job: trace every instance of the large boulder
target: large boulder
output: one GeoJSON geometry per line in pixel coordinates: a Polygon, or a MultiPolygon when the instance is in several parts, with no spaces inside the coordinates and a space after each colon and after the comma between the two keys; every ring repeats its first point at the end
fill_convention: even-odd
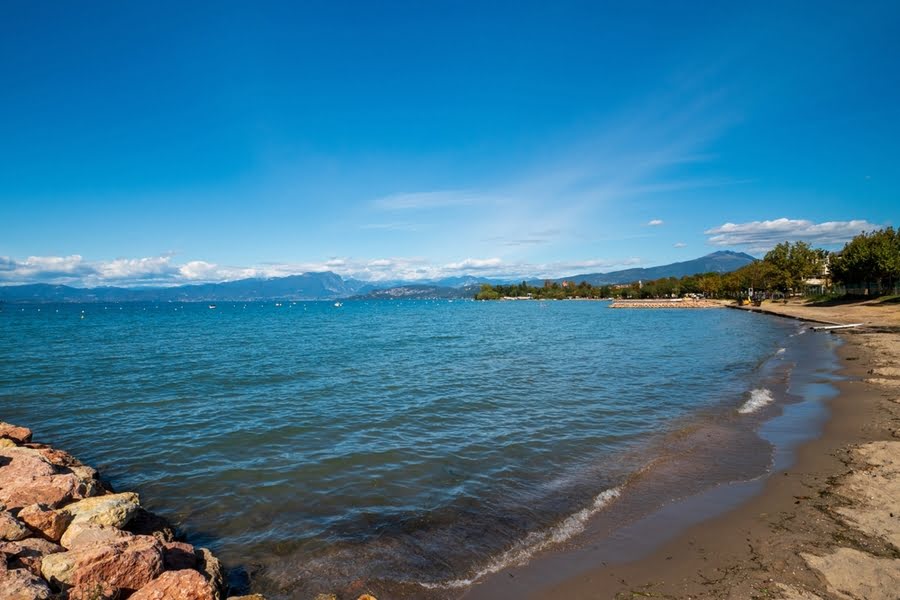
{"type": "Polygon", "coordinates": [[[96,592],[104,596],[109,591],[128,594],[139,589],[151,581],[163,571],[163,548],[157,540],[148,536],[133,536],[101,545],[78,546],[65,552],[49,555],[44,558],[41,571],[43,575],[51,584],[63,589],[71,588],[70,597],[96,592]]]}
{"type": "Polygon", "coordinates": [[[31,535],[30,530],[19,520],[6,511],[0,511],[0,541],[16,541],[24,539],[31,535]]]}
{"type": "Polygon", "coordinates": [[[0,421],[0,438],[9,439],[16,443],[25,443],[30,442],[32,435],[32,430],[23,427],[19,427],[5,422],[0,421]]]}
{"type": "Polygon", "coordinates": [[[87,490],[81,496],[89,497],[103,494],[107,492],[99,478],[97,471],[91,467],[85,465],[68,453],[43,444],[29,443],[24,446],[33,450],[45,458],[48,462],[57,467],[60,472],[73,473],[82,483],[87,490]]]}
{"type": "Polygon", "coordinates": [[[24,447],[0,447],[0,502],[10,509],[22,508],[32,504],[39,503],[54,508],[71,501],[87,497],[92,493],[96,493],[96,485],[68,468],[54,465],[37,450],[24,447]]]}
{"type": "Polygon", "coordinates": [[[133,534],[120,530],[114,527],[89,523],[73,523],[65,531],[60,540],[60,544],[67,549],[71,550],[82,546],[96,546],[120,541],[134,537],[133,534]]]}
{"type": "Polygon", "coordinates": [[[4,600],[50,600],[52,593],[46,582],[24,569],[8,569],[0,567],[0,597],[4,600]]]}
{"type": "Polygon", "coordinates": [[[132,595],[130,600],[214,600],[215,596],[212,587],[205,577],[195,570],[185,569],[186,570],[167,571],[132,595]]]}
{"type": "Polygon", "coordinates": [[[18,519],[47,539],[58,542],[68,526],[72,519],[70,514],[52,509],[46,505],[40,504],[32,504],[21,509],[18,515],[18,519]]]}
{"type": "Polygon", "coordinates": [[[83,524],[87,523],[121,528],[127,524],[140,507],[138,495],[132,492],[117,493],[87,498],[65,506],[63,510],[72,516],[72,524],[83,524]]]}

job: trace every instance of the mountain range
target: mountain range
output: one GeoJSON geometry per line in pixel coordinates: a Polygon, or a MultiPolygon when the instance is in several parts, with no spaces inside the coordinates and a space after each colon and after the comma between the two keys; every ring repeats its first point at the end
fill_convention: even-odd
{"type": "MultiPolygon", "coordinates": [[[[343,278],[332,272],[313,272],[275,278],[252,278],[220,283],[193,284],[169,287],[124,288],[110,286],[86,288],[41,283],[20,285],[0,286],[0,302],[19,303],[76,302],[130,302],[134,301],[161,302],[253,301],[276,300],[328,300],[354,297],[379,298],[447,298],[470,297],[481,283],[512,283],[507,280],[466,275],[425,282],[383,282],[375,283],[343,278]]],[[[748,254],[729,251],[718,251],[693,260],[646,268],[635,268],[605,273],[580,274],[554,280],[586,281],[592,285],[621,284],[667,277],[679,277],[707,272],[727,272],[735,270],[755,260],[748,254]]],[[[544,280],[534,280],[529,283],[541,284],[544,280]]]]}

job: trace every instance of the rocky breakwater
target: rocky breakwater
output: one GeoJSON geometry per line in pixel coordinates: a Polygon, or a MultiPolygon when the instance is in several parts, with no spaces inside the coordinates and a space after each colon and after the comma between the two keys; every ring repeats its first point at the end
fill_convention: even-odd
{"type": "Polygon", "coordinates": [[[647,309],[695,309],[722,308],[724,304],[711,300],[687,298],[675,298],[671,299],[645,299],[639,300],[617,299],[610,304],[610,308],[647,309]]]}
{"type": "Polygon", "coordinates": [[[143,509],[135,492],[115,493],[101,482],[96,471],[65,452],[32,441],[32,431],[0,422],[0,600],[108,600],[129,598],[133,600],[221,600],[226,597],[222,566],[209,550],[176,541],[173,529],[165,520],[143,509]]]}

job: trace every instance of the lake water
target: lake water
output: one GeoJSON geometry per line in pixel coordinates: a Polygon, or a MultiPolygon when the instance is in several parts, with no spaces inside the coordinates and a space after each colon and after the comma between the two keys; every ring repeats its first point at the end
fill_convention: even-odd
{"type": "Polygon", "coordinates": [[[771,446],[753,434],[763,418],[785,401],[798,324],[733,310],[611,310],[605,302],[573,301],[545,302],[349,301],[338,307],[326,302],[219,304],[27,305],[0,306],[0,419],[32,427],[38,440],[64,448],[98,469],[116,488],[139,491],[144,505],[174,521],[192,542],[210,546],[233,570],[233,578],[275,598],[307,598],[319,592],[375,591],[393,597],[449,597],[484,575],[575,540],[587,523],[612,505],[629,503],[629,481],[658,468],[657,496],[758,475],[772,462],[771,446]],[[692,457],[693,470],[659,468],[666,457],[692,457]],[[700,430],[717,450],[703,454],[691,440],[700,430]]]}

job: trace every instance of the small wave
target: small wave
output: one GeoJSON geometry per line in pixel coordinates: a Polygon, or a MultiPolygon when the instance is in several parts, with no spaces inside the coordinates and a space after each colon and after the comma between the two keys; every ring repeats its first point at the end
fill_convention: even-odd
{"type": "Polygon", "coordinates": [[[753,413],[774,401],[772,393],[766,389],[761,388],[752,390],[750,394],[750,399],[745,402],[738,410],[739,413],[746,414],[753,413]]]}
{"type": "Polygon", "coordinates": [[[603,491],[597,495],[591,505],[571,515],[554,527],[531,533],[512,547],[491,560],[469,578],[453,580],[436,583],[418,583],[423,587],[430,589],[453,588],[463,588],[469,586],[486,575],[498,572],[505,568],[523,564],[536,553],[554,544],[562,543],[583,531],[589,518],[604,508],[621,494],[620,486],[603,491]]]}
{"type": "Polygon", "coordinates": [[[786,348],[779,348],[776,352],[775,354],[778,355],[783,355],[786,350],[786,348]]]}

